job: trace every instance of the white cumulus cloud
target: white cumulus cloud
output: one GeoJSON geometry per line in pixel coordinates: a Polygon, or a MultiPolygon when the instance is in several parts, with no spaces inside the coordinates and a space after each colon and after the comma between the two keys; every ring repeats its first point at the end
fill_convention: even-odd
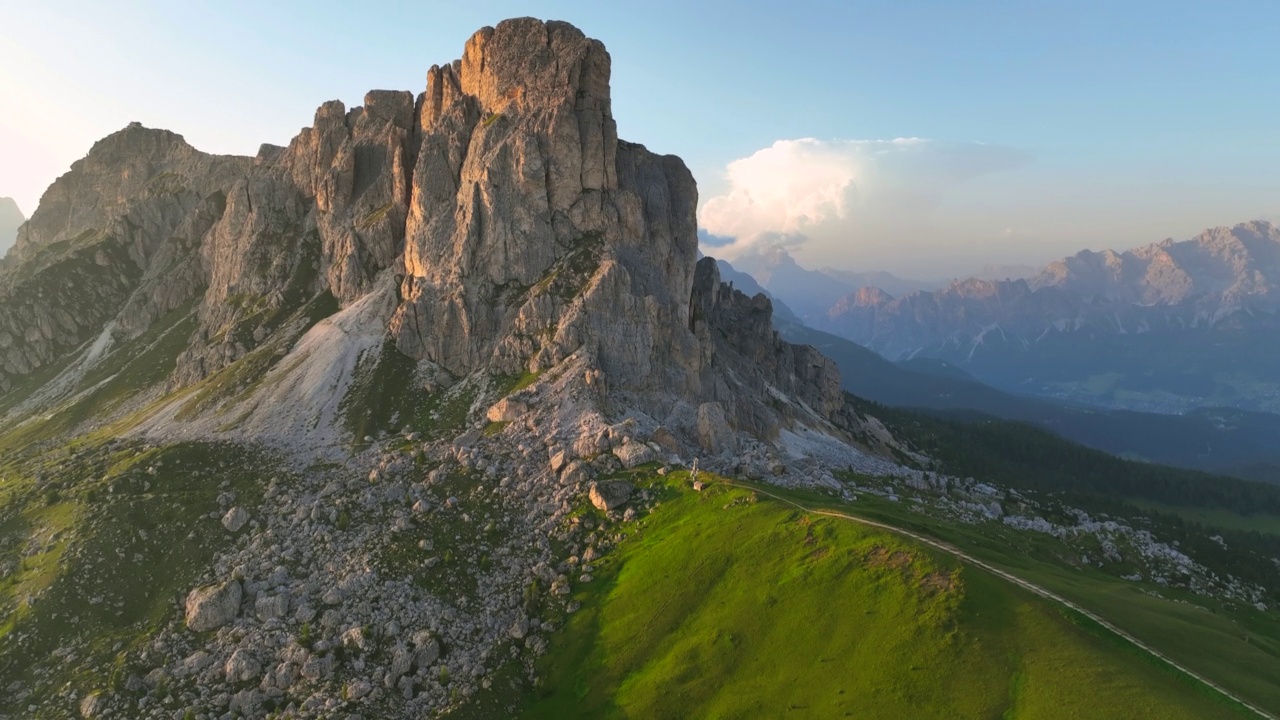
{"type": "Polygon", "coordinates": [[[949,190],[977,176],[1016,167],[1028,161],[1025,153],[1008,147],[978,143],[947,142],[916,138],[885,140],[822,140],[808,138],[780,141],[749,156],[729,163],[725,171],[726,191],[705,201],[700,216],[701,225],[711,234],[733,240],[714,249],[715,255],[730,258],[774,246],[823,245],[827,256],[840,247],[861,242],[884,243],[897,234],[919,231],[921,218],[939,207],[949,190]]]}

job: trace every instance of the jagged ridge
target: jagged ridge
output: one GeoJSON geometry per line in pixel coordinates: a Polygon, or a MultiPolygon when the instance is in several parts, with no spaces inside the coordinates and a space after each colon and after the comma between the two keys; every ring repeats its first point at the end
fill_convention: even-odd
{"type": "MultiPolygon", "coordinates": [[[[770,304],[722,287],[712,263],[696,279],[696,183],[681,161],[617,139],[610,108],[610,57],[602,45],[566,23],[518,19],[480,30],[467,42],[461,59],[431,68],[424,93],[374,91],[354,110],[330,101],[286,148],[264,146],[254,159],[210,156],[196,151],[175,134],[132,126],[104,140],[51,187],[9,258],[0,293],[0,344],[6,351],[0,382],[5,391],[58,370],[80,347],[77,373],[119,344],[144,334],[157,319],[193,302],[196,328],[176,362],[166,390],[216,383],[158,416],[175,426],[217,409],[219,429],[233,416],[268,435],[289,433],[288,423],[253,421],[247,406],[227,415],[272,368],[312,367],[305,357],[357,330],[299,343],[332,302],[348,308],[388,283],[395,288],[391,308],[325,326],[357,328],[365,348],[383,328],[397,349],[419,361],[433,384],[447,387],[478,372],[494,375],[541,374],[570,362],[593,405],[607,415],[641,410],[712,453],[731,446],[706,426],[720,424],[769,440],[796,421],[845,437],[836,369],[817,353],[784,344],[772,330],[770,304]],[[62,285],[42,293],[31,286],[56,280],[62,285]]],[[[362,354],[329,349],[324,356],[344,359],[323,377],[329,388],[349,388],[362,354]]],[[[296,389],[295,402],[310,406],[306,423],[319,427],[316,389],[274,373],[265,386],[296,389]]]]}

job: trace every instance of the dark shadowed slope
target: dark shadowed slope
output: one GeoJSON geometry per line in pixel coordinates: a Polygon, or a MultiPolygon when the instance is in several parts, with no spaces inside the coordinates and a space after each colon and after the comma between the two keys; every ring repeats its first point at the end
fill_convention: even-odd
{"type": "Polygon", "coordinates": [[[812,344],[840,366],[843,387],[851,393],[890,406],[918,408],[961,419],[992,417],[1031,423],[1073,441],[1120,456],[1274,482],[1280,480],[1280,416],[1226,408],[1202,409],[1182,416],[1091,408],[1010,394],[965,377],[962,371],[941,361],[916,359],[903,366],[890,362],[874,352],[848,340],[794,323],[782,325],[780,332],[790,342],[812,344]]]}

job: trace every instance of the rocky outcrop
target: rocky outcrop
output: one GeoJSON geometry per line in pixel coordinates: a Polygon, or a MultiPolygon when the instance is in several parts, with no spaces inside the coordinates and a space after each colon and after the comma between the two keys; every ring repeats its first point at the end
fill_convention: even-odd
{"type": "Polygon", "coordinates": [[[113,330],[127,338],[146,330],[152,320],[182,305],[204,287],[191,253],[221,209],[221,193],[248,164],[244,159],[208,155],[191,148],[179,135],[133,125],[96,143],[87,156],[50,186],[30,220],[21,228],[16,244],[0,268],[0,391],[8,391],[20,378],[67,355],[73,349],[102,332],[108,321],[119,318],[113,330]]]}
{"type": "Polygon", "coordinates": [[[371,290],[377,274],[397,262],[402,250],[415,133],[413,96],[407,92],[376,91],[366,94],[364,105],[348,111],[340,101],[330,101],[317,109],[313,126],[305,129],[285,148],[263,146],[248,172],[228,192],[226,211],[202,248],[202,259],[210,280],[199,310],[201,324],[189,351],[180,359],[176,376],[180,384],[195,382],[251,352],[321,293],[329,293],[344,305],[355,301],[371,290]]]}
{"type": "Polygon", "coordinates": [[[0,334],[0,382],[1,389],[81,344],[113,319],[115,334],[127,338],[142,334],[155,320],[199,297],[199,326],[175,373],[180,384],[197,381],[248,353],[310,300],[326,290],[344,304],[368,292],[375,276],[401,256],[416,132],[414,99],[411,93],[374,91],[365,98],[365,105],[349,112],[337,101],[324,104],[317,112],[314,126],[306,129],[286,148],[264,146],[256,158],[210,156],[191,148],[179,135],[134,124],[102,141],[51,186],[6,259],[0,281],[0,334]]]}
{"type": "Polygon", "coordinates": [[[521,19],[475,34],[459,62],[432,69],[421,109],[422,136],[406,233],[404,301],[390,324],[400,350],[462,376],[482,366],[503,372],[542,371],[582,353],[604,372],[609,393],[627,405],[665,416],[680,402],[724,401],[746,431],[768,434],[781,420],[765,393],[768,385],[785,394],[804,387],[804,400],[820,415],[828,415],[840,399],[832,365],[778,340],[770,328],[770,307],[747,310],[748,301],[710,279],[695,288],[696,230],[696,185],[682,161],[617,139],[609,95],[610,60],[602,45],[567,24],[521,19]],[[739,341],[717,351],[711,323],[739,341]],[[741,362],[746,384],[724,379],[727,370],[741,362]],[[691,315],[700,308],[708,313],[699,325],[691,315]],[[752,402],[737,398],[742,391],[759,396],[752,402]]]}
{"type": "MultiPolygon", "coordinates": [[[[766,438],[780,425],[779,416],[794,418],[800,413],[815,418],[830,419],[844,402],[839,386],[839,373],[834,363],[810,346],[793,345],[780,339],[772,326],[772,302],[762,293],[750,298],[720,281],[718,266],[713,258],[703,258],[697,265],[697,273],[691,300],[691,326],[704,353],[705,385],[712,389],[707,399],[718,403],[739,428],[766,438]],[[798,400],[803,407],[792,409],[784,398],[798,400]]],[[[717,416],[722,411],[699,408],[698,429],[703,446],[723,444],[720,432],[708,429],[722,424],[717,416]]]]}
{"type": "Polygon", "coordinates": [[[668,374],[691,349],[688,336],[681,337],[696,250],[695,191],[691,175],[677,159],[654,156],[639,146],[618,142],[610,110],[609,57],[603,46],[566,23],[512,20],[473,35],[460,62],[431,69],[421,120],[423,130],[406,233],[404,301],[391,328],[402,351],[437,363],[457,376],[489,363],[508,371],[545,369],[582,350],[592,354],[607,374],[642,387],[688,387],[691,379],[668,374]]]}
{"type": "Polygon", "coordinates": [[[700,405],[697,412],[697,439],[702,450],[713,455],[719,455],[726,452],[734,452],[736,448],[736,437],[733,429],[729,424],[722,405],[716,402],[707,402],[700,405]]]}
{"type": "MultiPolygon", "coordinates": [[[[41,264],[75,227],[109,228],[59,250],[82,260],[91,248],[98,262],[82,274],[60,271],[57,295],[82,297],[93,306],[74,313],[29,291],[0,308],[0,362],[0,383],[18,378],[76,347],[109,323],[115,336],[135,337],[174,309],[193,307],[196,328],[176,361],[171,386],[191,385],[252,354],[258,374],[273,366],[335,303],[350,310],[395,284],[387,332],[399,351],[429,366],[443,385],[480,372],[495,376],[544,373],[572,362],[585,394],[605,414],[639,411],[658,419],[697,446],[698,407],[718,402],[728,431],[768,438],[790,422],[827,422],[842,401],[832,366],[815,352],[781,342],[771,328],[772,306],[764,297],[749,298],[720,283],[712,260],[704,260],[697,274],[696,184],[682,161],[618,139],[611,111],[609,55],[602,44],[565,23],[522,18],[473,34],[459,60],[430,68],[425,93],[373,91],[357,109],[328,101],[288,147],[263,146],[255,158],[216,158],[193,151],[178,135],[132,126],[102,143],[51,188],[15,252],[14,288],[25,277],[53,281],[41,264]]],[[[525,414],[525,400],[497,398],[489,419],[516,422],[525,414]]],[[[298,355],[285,365],[311,367],[298,355]]],[[[275,389],[296,387],[297,382],[271,382],[275,389]]]]}
{"type": "Polygon", "coordinates": [[[176,226],[188,206],[229,187],[248,165],[247,158],[209,155],[194,149],[179,135],[168,131],[148,129],[134,122],[126,128],[97,142],[85,157],[75,163],[45,191],[35,212],[22,230],[6,264],[10,267],[28,260],[60,242],[83,243],[90,232],[103,233],[120,225],[125,216],[136,231],[130,235],[138,261],[145,259],[147,251],[167,239],[165,231],[176,226]]]}
{"type": "Polygon", "coordinates": [[[242,596],[242,586],[238,580],[232,580],[223,583],[194,589],[188,595],[185,602],[185,618],[187,627],[196,632],[203,632],[215,629],[233,621],[238,614],[242,596]]]}

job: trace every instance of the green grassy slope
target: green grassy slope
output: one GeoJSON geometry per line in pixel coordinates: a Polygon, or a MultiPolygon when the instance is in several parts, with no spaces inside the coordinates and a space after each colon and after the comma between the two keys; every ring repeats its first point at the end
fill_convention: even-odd
{"type": "MultiPolygon", "coordinates": [[[[224,492],[235,493],[238,502],[254,508],[273,466],[267,457],[239,448],[233,453],[218,444],[186,443],[156,449],[129,442],[69,447],[46,455],[46,471],[58,478],[41,492],[20,493],[0,508],[0,564],[15,557],[26,547],[36,548],[0,578],[0,686],[38,687],[37,694],[26,698],[0,697],[0,712],[17,712],[32,704],[56,714],[56,702],[41,693],[65,686],[118,690],[129,674],[143,670],[125,664],[127,654],[152,636],[172,614],[175,598],[181,598],[217,553],[234,541],[208,514],[220,509],[215,497],[224,492]],[[76,661],[67,663],[59,648],[72,654],[76,661]]],[[[12,483],[9,473],[34,470],[28,465],[6,466],[0,484],[12,483]]]]}
{"type": "Polygon", "coordinates": [[[528,718],[604,717],[609,718],[859,717],[864,718],[1210,718],[1243,716],[1230,703],[1148,658],[1111,635],[993,577],[894,536],[833,519],[819,519],[746,491],[716,485],[697,494],[672,482],[660,485],[665,501],[594,570],[595,579],[578,592],[583,605],[556,639],[543,663],[542,687],[523,715],[528,718]]]}
{"type": "Polygon", "coordinates": [[[1000,524],[970,525],[928,516],[916,511],[907,492],[898,503],[865,493],[853,504],[837,503],[814,492],[768,489],[809,507],[830,509],[881,522],[936,538],[973,556],[1060,595],[1121,628],[1182,665],[1219,684],[1244,699],[1274,713],[1280,709],[1280,620],[1274,612],[1263,612],[1246,605],[1197,596],[1148,581],[1135,582],[1116,576],[1125,569],[1113,567],[1108,572],[1078,563],[1079,549],[1051,535],[1018,531],[1000,524]]]}

